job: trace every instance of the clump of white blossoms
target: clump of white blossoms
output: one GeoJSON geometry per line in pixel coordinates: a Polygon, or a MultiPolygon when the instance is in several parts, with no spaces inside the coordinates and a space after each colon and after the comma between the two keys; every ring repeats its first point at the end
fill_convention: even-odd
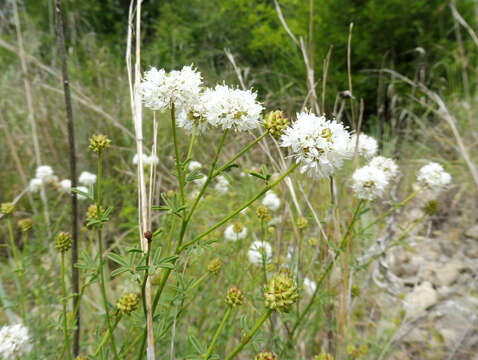
{"type": "Polygon", "coordinates": [[[376,156],[370,161],[369,165],[373,167],[375,167],[384,171],[389,181],[391,181],[395,180],[398,176],[399,172],[399,168],[398,166],[393,159],[388,158],[381,156],[376,156]]]}
{"type": "Polygon", "coordinates": [[[170,109],[173,103],[177,109],[185,107],[196,102],[202,89],[202,81],[200,73],[195,70],[192,66],[185,66],[180,70],[174,70],[168,73],[163,69],[159,70],[153,67],[149,71],[145,72],[143,81],[141,85],[140,89],[145,106],[151,109],[163,112],[170,109]]]}
{"type": "MultiPolygon", "coordinates": [[[[89,191],[87,187],[83,186],[78,186],[76,189],[84,193],[88,193],[89,191]]],[[[87,198],[87,197],[79,193],[77,193],[77,199],[82,200],[88,199],[87,198]]]]}
{"type": "Polygon", "coordinates": [[[257,94],[249,90],[243,90],[231,88],[225,85],[216,85],[215,89],[206,89],[201,100],[206,108],[206,116],[208,123],[216,127],[221,127],[223,130],[232,128],[239,131],[243,131],[255,129],[259,126],[261,118],[261,113],[263,109],[262,105],[256,101],[257,94]]]}
{"type": "Polygon", "coordinates": [[[95,174],[85,171],[81,173],[79,177],[79,183],[86,186],[94,185],[96,182],[97,177],[95,174]]]}
{"type": "Polygon", "coordinates": [[[231,240],[234,241],[245,238],[247,235],[247,228],[242,225],[241,223],[237,222],[236,223],[229,225],[225,230],[224,235],[227,240],[231,240]]]}
{"type": "Polygon", "coordinates": [[[248,251],[248,256],[251,263],[257,266],[263,265],[268,263],[271,261],[272,253],[272,249],[271,245],[267,242],[263,241],[253,241],[248,251]]]}
{"type": "Polygon", "coordinates": [[[369,165],[363,167],[358,169],[353,173],[352,178],[352,189],[356,194],[359,199],[368,200],[373,200],[382,197],[388,184],[389,184],[388,178],[384,171],[376,167],[369,165]]]}
{"type": "Polygon", "coordinates": [[[29,183],[29,191],[32,192],[37,192],[41,189],[43,185],[43,181],[41,179],[35,178],[33,179],[31,179],[29,183]]]}
{"type": "Polygon", "coordinates": [[[188,170],[191,171],[196,170],[194,169],[199,169],[203,166],[202,165],[200,162],[196,161],[190,161],[188,165],[188,170]]]}
{"type": "MultiPolygon", "coordinates": [[[[376,140],[372,137],[368,135],[361,133],[358,137],[358,151],[359,155],[363,156],[364,158],[369,159],[376,155],[378,148],[378,144],[376,140]]],[[[351,152],[354,152],[355,150],[357,139],[357,134],[352,134],[350,141],[351,152]]]]}
{"type": "Polygon", "coordinates": [[[271,211],[275,211],[279,209],[280,205],[281,202],[279,197],[273,192],[272,191],[268,191],[264,197],[262,203],[265,206],[271,211]]]}
{"type": "Polygon", "coordinates": [[[446,188],[450,183],[452,178],[450,174],[445,171],[443,167],[439,164],[434,162],[430,162],[419,170],[417,177],[418,184],[424,188],[430,190],[436,195],[446,188]]]}
{"type": "Polygon", "coordinates": [[[303,288],[305,291],[309,296],[312,296],[315,291],[317,286],[315,282],[306,277],[305,276],[303,283],[303,288]]]}
{"type": "Polygon", "coordinates": [[[60,181],[58,185],[58,190],[61,192],[69,193],[71,190],[71,180],[67,179],[63,179],[65,180],[60,181]]]}
{"type": "Polygon", "coordinates": [[[329,177],[342,167],[344,160],[351,157],[352,153],[349,146],[350,140],[350,135],[343,125],[336,122],[328,120],[323,116],[319,117],[311,113],[303,112],[297,115],[297,120],[289,127],[285,131],[281,138],[281,146],[286,147],[290,146],[292,148],[293,156],[300,165],[301,172],[317,178],[329,177]]]}
{"type": "MultiPolygon", "coordinates": [[[[143,155],[142,153],[143,164],[147,166],[158,163],[159,159],[157,156],[152,156],[154,155],[149,156],[143,153],[143,155]]],[[[139,161],[139,157],[138,154],[135,154],[132,161],[134,165],[138,165],[139,161]]]]}
{"type": "Polygon", "coordinates": [[[217,178],[217,182],[215,186],[215,188],[218,192],[223,193],[223,194],[228,192],[229,188],[229,183],[225,177],[223,176],[218,176],[217,178]]]}
{"type": "Polygon", "coordinates": [[[0,330],[0,355],[5,359],[15,359],[22,358],[24,354],[28,354],[31,350],[31,346],[30,339],[28,333],[28,329],[22,324],[18,324],[14,325],[8,326],[3,326],[0,330]]]}
{"type": "Polygon", "coordinates": [[[35,178],[41,180],[44,184],[49,183],[53,180],[54,176],[54,172],[52,168],[50,166],[46,165],[41,165],[43,166],[39,166],[36,170],[35,178]]]}

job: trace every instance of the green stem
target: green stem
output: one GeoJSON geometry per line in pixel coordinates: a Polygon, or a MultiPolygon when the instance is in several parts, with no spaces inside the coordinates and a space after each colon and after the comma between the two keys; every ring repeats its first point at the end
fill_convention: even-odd
{"type": "Polygon", "coordinates": [[[280,182],[293,171],[298,167],[298,164],[294,164],[274,181],[267,185],[256,195],[230,214],[210,228],[183,245],[179,250],[179,252],[183,251],[186,248],[195,243],[222,225],[241,212],[241,211],[249,206],[268,191],[280,182]]]}
{"type": "Polygon", "coordinates": [[[187,155],[186,160],[187,161],[191,159],[192,152],[195,142],[195,141],[197,134],[198,126],[196,125],[193,132],[192,137],[190,142],[188,151],[187,155]]]}
{"type": "Polygon", "coordinates": [[[61,275],[62,297],[63,319],[63,321],[65,348],[69,360],[72,360],[71,350],[70,348],[68,328],[67,309],[66,291],[65,282],[65,278],[64,253],[62,250],[61,255],[61,275]]]}
{"type": "Polygon", "coordinates": [[[262,325],[269,317],[272,314],[273,310],[269,309],[267,309],[256,322],[250,332],[248,333],[246,337],[244,337],[240,344],[227,356],[225,360],[230,360],[234,358],[244,347],[250,341],[260,328],[262,325]]]}
{"type": "Polygon", "coordinates": [[[7,215],[7,224],[9,235],[10,245],[12,253],[13,260],[15,265],[15,274],[18,280],[18,285],[20,296],[20,307],[21,307],[20,311],[25,322],[26,322],[26,315],[24,295],[23,288],[23,273],[24,269],[23,262],[23,255],[21,259],[19,258],[17,250],[14,239],[13,228],[10,217],[7,215]],[[19,264],[21,264],[21,269],[17,269],[19,264]]]}
{"type": "Polygon", "coordinates": [[[229,305],[218,328],[211,343],[208,348],[206,355],[204,356],[204,360],[208,360],[213,351],[216,342],[222,330],[230,315],[232,310],[232,306],[230,305],[229,305]]]}
{"type": "Polygon", "coordinates": [[[179,156],[179,150],[177,138],[176,124],[175,113],[175,106],[173,101],[171,104],[171,119],[173,139],[175,154],[176,169],[178,178],[180,193],[181,203],[184,204],[184,186],[182,174],[182,167],[179,156]]]}
{"type": "Polygon", "coordinates": [[[214,172],[213,177],[217,176],[218,174],[231,165],[240,157],[245,153],[248,151],[268,134],[268,132],[265,132],[258,137],[251,143],[246,146],[229,161],[221,167],[216,171],[214,172]]]}
{"type": "MultiPolygon", "coordinates": [[[[97,228],[98,238],[98,253],[99,259],[100,281],[100,286],[102,295],[105,314],[106,321],[108,329],[111,334],[111,343],[115,357],[118,358],[115,341],[112,332],[112,328],[110,319],[108,301],[106,293],[105,285],[104,272],[103,246],[102,241],[102,224],[98,224],[98,230],[97,228]]],[[[100,218],[101,216],[101,211],[102,191],[101,193],[102,185],[102,155],[100,151],[98,154],[98,162],[97,166],[98,170],[97,179],[97,217],[100,218]]]]}
{"type": "Polygon", "coordinates": [[[146,284],[149,274],[149,262],[152,244],[152,242],[149,242],[146,255],[146,264],[147,268],[145,271],[141,289],[142,289],[143,308],[144,310],[145,317],[147,317],[147,313],[146,296],[145,292],[146,284]]]}
{"type": "Polygon", "coordinates": [[[94,355],[92,356],[97,356],[101,349],[106,343],[110,337],[117,326],[121,318],[121,314],[118,314],[118,315],[111,329],[108,329],[103,338],[101,342],[96,349],[94,355]]]}

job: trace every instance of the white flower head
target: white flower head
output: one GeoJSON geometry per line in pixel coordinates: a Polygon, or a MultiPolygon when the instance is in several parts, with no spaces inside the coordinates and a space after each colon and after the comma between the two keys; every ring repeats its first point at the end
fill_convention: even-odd
{"type": "Polygon", "coordinates": [[[28,354],[31,350],[31,346],[30,339],[28,333],[28,329],[22,324],[16,324],[9,326],[3,326],[0,330],[0,356],[4,359],[17,359],[21,358],[26,354],[28,354]]]}
{"type": "MultiPolygon", "coordinates": [[[[78,186],[77,189],[78,190],[82,192],[87,193],[89,192],[88,188],[84,186],[78,186]]],[[[77,193],[77,199],[79,200],[83,200],[87,199],[87,197],[79,193],[77,193]]]]}
{"type": "MultiPolygon", "coordinates": [[[[359,143],[358,144],[358,151],[359,155],[363,156],[364,158],[369,159],[376,155],[378,148],[378,144],[376,140],[372,137],[368,135],[361,133],[358,138],[359,143]]],[[[357,134],[352,134],[350,141],[351,152],[354,152],[355,150],[357,139],[357,134]]]]}
{"type": "Polygon", "coordinates": [[[303,283],[303,288],[308,295],[311,296],[313,295],[315,291],[317,286],[315,282],[306,277],[305,276],[303,283]]]}
{"type": "Polygon", "coordinates": [[[229,129],[233,128],[239,131],[243,131],[255,129],[260,125],[261,113],[263,109],[262,105],[256,101],[257,94],[249,90],[243,90],[231,88],[225,85],[216,85],[215,89],[206,89],[202,97],[202,101],[206,109],[206,116],[207,120],[212,126],[224,129],[229,129]]]}
{"type": "MultiPolygon", "coordinates": [[[[202,174],[198,174],[198,175],[202,175],[202,177],[197,179],[194,179],[193,182],[199,187],[203,187],[203,186],[205,183],[207,179],[207,177],[202,174]]],[[[223,192],[227,192],[227,188],[226,190],[223,192]]],[[[221,190],[223,190],[222,188],[221,190]]]]}
{"type": "Polygon", "coordinates": [[[234,241],[245,238],[247,235],[247,228],[242,225],[241,223],[237,222],[236,223],[229,225],[225,230],[224,235],[227,240],[231,240],[234,241]]]}
{"type": "Polygon", "coordinates": [[[381,197],[384,193],[387,186],[389,182],[387,176],[384,171],[376,167],[368,165],[361,168],[357,169],[354,173],[352,177],[352,189],[356,194],[359,199],[372,200],[381,197]]]}
{"type": "Polygon", "coordinates": [[[163,69],[158,70],[154,67],[145,73],[140,89],[145,106],[153,110],[157,110],[162,112],[170,109],[173,102],[179,115],[183,107],[196,103],[202,88],[202,83],[201,74],[195,70],[192,66],[185,66],[180,70],[174,70],[168,73],[163,69]]]}
{"type": "Polygon", "coordinates": [[[279,209],[280,205],[281,202],[279,197],[273,192],[272,191],[268,191],[264,197],[262,203],[265,207],[272,211],[275,211],[279,209]]]}
{"type": "Polygon", "coordinates": [[[37,192],[41,189],[43,185],[43,181],[41,179],[35,178],[33,179],[31,179],[29,183],[29,191],[32,192],[37,192]]]}
{"type": "Polygon", "coordinates": [[[200,162],[196,161],[190,161],[188,165],[188,170],[191,171],[196,170],[194,169],[199,169],[203,166],[202,165],[200,162]]]}
{"type": "Polygon", "coordinates": [[[439,163],[431,162],[421,168],[418,173],[417,178],[419,185],[431,191],[436,195],[446,188],[450,183],[452,178],[450,174],[445,171],[443,167],[439,163]]]}
{"type": "Polygon", "coordinates": [[[381,156],[376,156],[371,160],[369,164],[370,166],[378,168],[384,171],[389,181],[391,181],[395,180],[398,176],[399,172],[399,168],[398,166],[393,159],[388,158],[381,156]]]}
{"type": "MultiPolygon", "coordinates": [[[[134,165],[138,165],[139,161],[139,155],[136,153],[133,158],[132,161],[134,165]]],[[[143,164],[147,164],[149,161],[149,156],[143,153],[142,155],[143,163],[143,164]]]]}
{"type": "Polygon", "coordinates": [[[219,192],[223,194],[228,192],[229,190],[229,183],[225,177],[223,176],[218,176],[217,178],[217,182],[215,186],[215,189],[219,192]]]}
{"type": "Polygon", "coordinates": [[[92,185],[96,183],[97,176],[94,174],[85,171],[81,173],[79,177],[79,183],[84,185],[87,186],[92,185]]]}
{"type": "Polygon", "coordinates": [[[146,165],[154,165],[158,164],[159,160],[158,156],[156,155],[149,155],[151,156],[147,156],[146,161],[146,165]]]}
{"type": "Polygon", "coordinates": [[[197,96],[195,100],[193,99],[194,102],[189,103],[182,106],[178,109],[176,117],[176,122],[178,126],[185,129],[187,133],[192,134],[196,128],[197,134],[204,133],[208,129],[210,125],[207,120],[207,112],[208,110],[207,105],[205,102],[204,93],[202,93],[197,96]]]}
{"type": "Polygon", "coordinates": [[[272,257],[272,249],[271,245],[267,242],[259,241],[253,241],[248,251],[248,256],[251,263],[257,266],[263,265],[269,263],[272,257]]]}
{"type": "Polygon", "coordinates": [[[301,164],[301,172],[305,172],[309,175],[318,178],[328,177],[334,174],[336,170],[341,168],[344,160],[351,157],[352,153],[349,145],[350,139],[350,135],[343,125],[336,122],[327,120],[324,116],[318,117],[312,113],[302,112],[297,115],[297,120],[289,127],[285,131],[281,138],[281,146],[286,147],[290,146],[297,162],[301,164]]]}
{"type": "Polygon", "coordinates": [[[71,180],[67,179],[63,179],[65,180],[60,181],[58,186],[58,190],[61,192],[67,193],[71,192],[71,180]]]}
{"type": "Polygon", "coordinates": [[[37,168],[35,177],[40,180],[45,184],[49,183],[53,180],[54,172],[52,168],[50,166],[46,165],[42,165],[37,168]]]}

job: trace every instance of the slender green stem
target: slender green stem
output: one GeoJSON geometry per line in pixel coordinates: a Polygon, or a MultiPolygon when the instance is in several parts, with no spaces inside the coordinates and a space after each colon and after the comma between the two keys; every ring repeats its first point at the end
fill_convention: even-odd
{"type": "MultiPolygon", "coordinates": [[[[99,259],[100,281],[100,286],[102,295],[105,314],[106,322],[108,329],[111,333],[111,343],[115,357],[118,358],[115,341],[112,332],[112,328],[110,319],[108,301],[106,293],[105,285],[104,270],[103,247],[102,240],[102,224],[98,224],[97,232],[98,234],[98,253],[99,259]]],[[[98,170],[97,179],[97,217],[100,218],[101,217],[102,185],[102,155],[100,151],[98,154],[98,162],[97,166],[98,170]]]]}
{"type": "Polygon", "coordinates": [[[10,245],[13,259],[15,266],[15,274],[18,280],[18,285],[20,296],[20,311],[23,319],[26,321],[26,315],[24,295],[23,286],[23,274],[24,270],[23,261],[23,255],[20,260],[15,243],[14,239],[13,228],[10,217],[7,215],[7,224],[9,236],[10,245]],[[20,269],[18,268],[19,264],[21,267],[20,269]]]}
{"type": "Polygon", "coordinates": [[[147,268],[145,271],[141,289],[142,289],[143,308],[144,310],[145,317],[147,317],[147,313],[146,296],[145,290],[146,288],[146,284],[149,274],[149,262],[152,244],[150,241],[147,248],[146,259],[146,264],[147,268]]]}
{"type": "Polygon", "coordinates": [[[171,220],[170,232],[169,232],[167,240],[167,249],[166,254],[169,255],[170,255],[171,248],[172,244],[172,238],[175,230],[177,219],[176,215],[175,217],[174,215],[171,220]]]}
{"type": "Polygon", "coordinates": [[[114,323],[111,329],[108,329],[104,336],[102,340],[96,349],[94,355],[92,356],[97,356],[100,351],[102,348],[106,343],[111,336],[113,331],[114,331],[118,324],[121,319],[121,314],[122,313],[118,314],[114,323]]]}
{"type": "Polygon", "coordinates": [[[260,328],[262,325],[269,317],[272,314],[273,310],[269,309],[267,309],[256,322],[250,332],[246,335],[238,346],[227,356],[225,360],[230,360],[234,358],[254,336],[260,328]]]}
{"type": "Polygon", "coordinates": [[[240,157],[248,151],[261,140],[268,134],[268,132],[264,132],[251,143],[246,146],[229,161],[217,170],[214,172],[213,177],[217,176],[218,174],[231,165],[240,157]]]}
{"type": "Polygon", "coordinates": [[[180,195],[181,203],[184,204],[184,189],[183,174],[182,176],[183,171],[179,155],[179,150],[177,138],[176,120],[175,115],[175,106],[173,102],[171,104],[171,119],[173,139],[175,154],[176,169],[179,183],[180,195]]]}
{"type": "Polygon", "coordinates": [[[64,346],[69,360],[72,360],[69,338],[68,328],[67,309],[66,289],[65,282],[65,274],[64,257],[64,253],[62,250],[61,255],[61,275],[62,297],[63,318],[64,338],[65,344],[64,346]]]}
{"type": "Polygon", "coordinates": [[[196,135],[197,137],[198,126],[196,125],[193,132],[189,146],[188,152],[187,154],[186,161],[190,160],[192,155],[192,151],[195,143],[196,135]]]}
{"type": "Polygon", "coordinates": [[[208,360],[212,353],[214,349],[215,344],[222,330],[230,315],[232,310],[232,306],[230,305],[229,305],[218,328],[217,329],[215,334],[210,345],[209,346],[206,355],[204,356],[204,360],[208,360]]]}
{"type": "Polygon", "coordinates": [[[294,164],[274,181],[267,185],[256,195],[230,214],[210,228],[183,245],[179,250],[179,252],[190,246],[198,241],[222,225],[241,212],[241,211],[249,206],[268,191],[280,182],[293,171],[298,167],[298,164],[294,164]]]}

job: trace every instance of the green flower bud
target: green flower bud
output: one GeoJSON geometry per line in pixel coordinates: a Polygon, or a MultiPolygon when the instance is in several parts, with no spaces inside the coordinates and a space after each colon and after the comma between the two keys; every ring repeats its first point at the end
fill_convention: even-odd
{"type": "Polygon", "coordinates": [[[308,241],[309,245],[312,246],[317,246],[318,244],[318,239],[316,238],[310,238],[308,241]]]}
{"type": "Polygon", "coordinates": [[[439,208],[439,204],[438,201],[434,200],[431,200],[424,204],[423,208],[421,209],[425,212],[424,213],[430,216],[434,215],[438,212],[439,208]]]}
{"type": "Polygon", "coordinates": [[[261,221],[268,222],[270,219],[270,213],[268,208],[264,206],[259,206],[256,210],[256,214],[261,221]]]}
{"type": "Polygon", "coordinates": [[[298,298],[298,293],[297,286],[290,271],[286,269],[284,269],[271,278],[265,287],[264,296],[266,309],[267,308],[281,312],[288,312],[292,304],[296,302],[298,298]]]}
{"type": "MultiPolygon", "coordinates": [[[[93,220],[97,219],[97,205],[95,204],[91,204],[88,208],[86,214],[86,218],[87,222],[93,220]]],[[[100,207],[100,217],[103,213],[104,215],[105,210],[101,205],[100,207]]]]}
{"type": "Polygon", "coordinates": [[[2,203],[0,207],[0,211],[6,216],[10,215],[13,213],[14,209],[14,205],[11,203],[2,203]]]}
{"type": "Polygon", "coordinates": [[[289,124],[289,119],[285,116],[283,112],[279,110],[275,110],[277,111],[272,111],[267,114],[263,122],[264,127],[270,134],[276,138],[280,138],[289,124]]]}
{"type": "Polygon", "coordinates": [[[67,232],[61,232],[56,236],[55,243],[55,247],[58,251],[62,252],[66,252],[67,251],[71,248],[72,240],[71,235],[67,232]]]}
{"type": "Polygon", "coordinates": [[[116,304],[117,309],[124,314],[129,314],[135,310],[137,308],[140,301],[141,295],[138,293],[126,293],[119,298],[116,304]]]}
{"type": "Polygon", "coordinates": [[[353,285],[351,289],[351,295],[354,297],[359,297],[361,294],[361,290],[360,286],[356,285],[353,285]]]}
{"type": "Polygon", "coordinates": [[[215,275],[217,275],[219,272],[222,266],[222,261],[218,258],[216,258],[209,262],[208,267],[208,271],[215,275]]]}
{"type": "Polygon", "coordinates": [[[322,353],[320,354],[316,356],[315,356],[314,360],[334,360],[334,358],[331,354],[327,353],[322,353]]]}
{"type": "Polygon", "coordinates": [[[277,358],[276,354],[272,352],[266,351],[262,351],[264,352],[261,352],[254,357],[254,360],[276,360],[277,358]]]}
{"type": "Polygon", "coordinates": [[[79,355],[74,359],[77,360],[87,360],[87,357],[83,355],[79,355]]]}
{"type": "Polygon", "coordinates": [[[242,293],[241,290],[234,286],[230,288],[227,292],[225,300],[227,304],[228,304],[234,307],[242,304],[244,298],[242,293]]]}
{"type": "Polygon", "coordinates": [[[94,134],[90,139],[90,143],[89,147],[92,151],[96,153],[100,153],[110,147],[111,142],[112,141],[105,136],[106,135],[98,134],[94,134]]]}
{"type": "Polygon", "coordinates": [[[21,229],[22,232],[27,232],[31,229],[32,225],[32,220],[28,218],[20,220],[17,222],[17,226],[21,229]]]}
{"type": "Polygon", "coordinates": [[[299,230],[300,228],[301,230],[307,228],[308,224],[308,222],[307,218],[303,217],[299,217],[296,224],[299,230]]]}

